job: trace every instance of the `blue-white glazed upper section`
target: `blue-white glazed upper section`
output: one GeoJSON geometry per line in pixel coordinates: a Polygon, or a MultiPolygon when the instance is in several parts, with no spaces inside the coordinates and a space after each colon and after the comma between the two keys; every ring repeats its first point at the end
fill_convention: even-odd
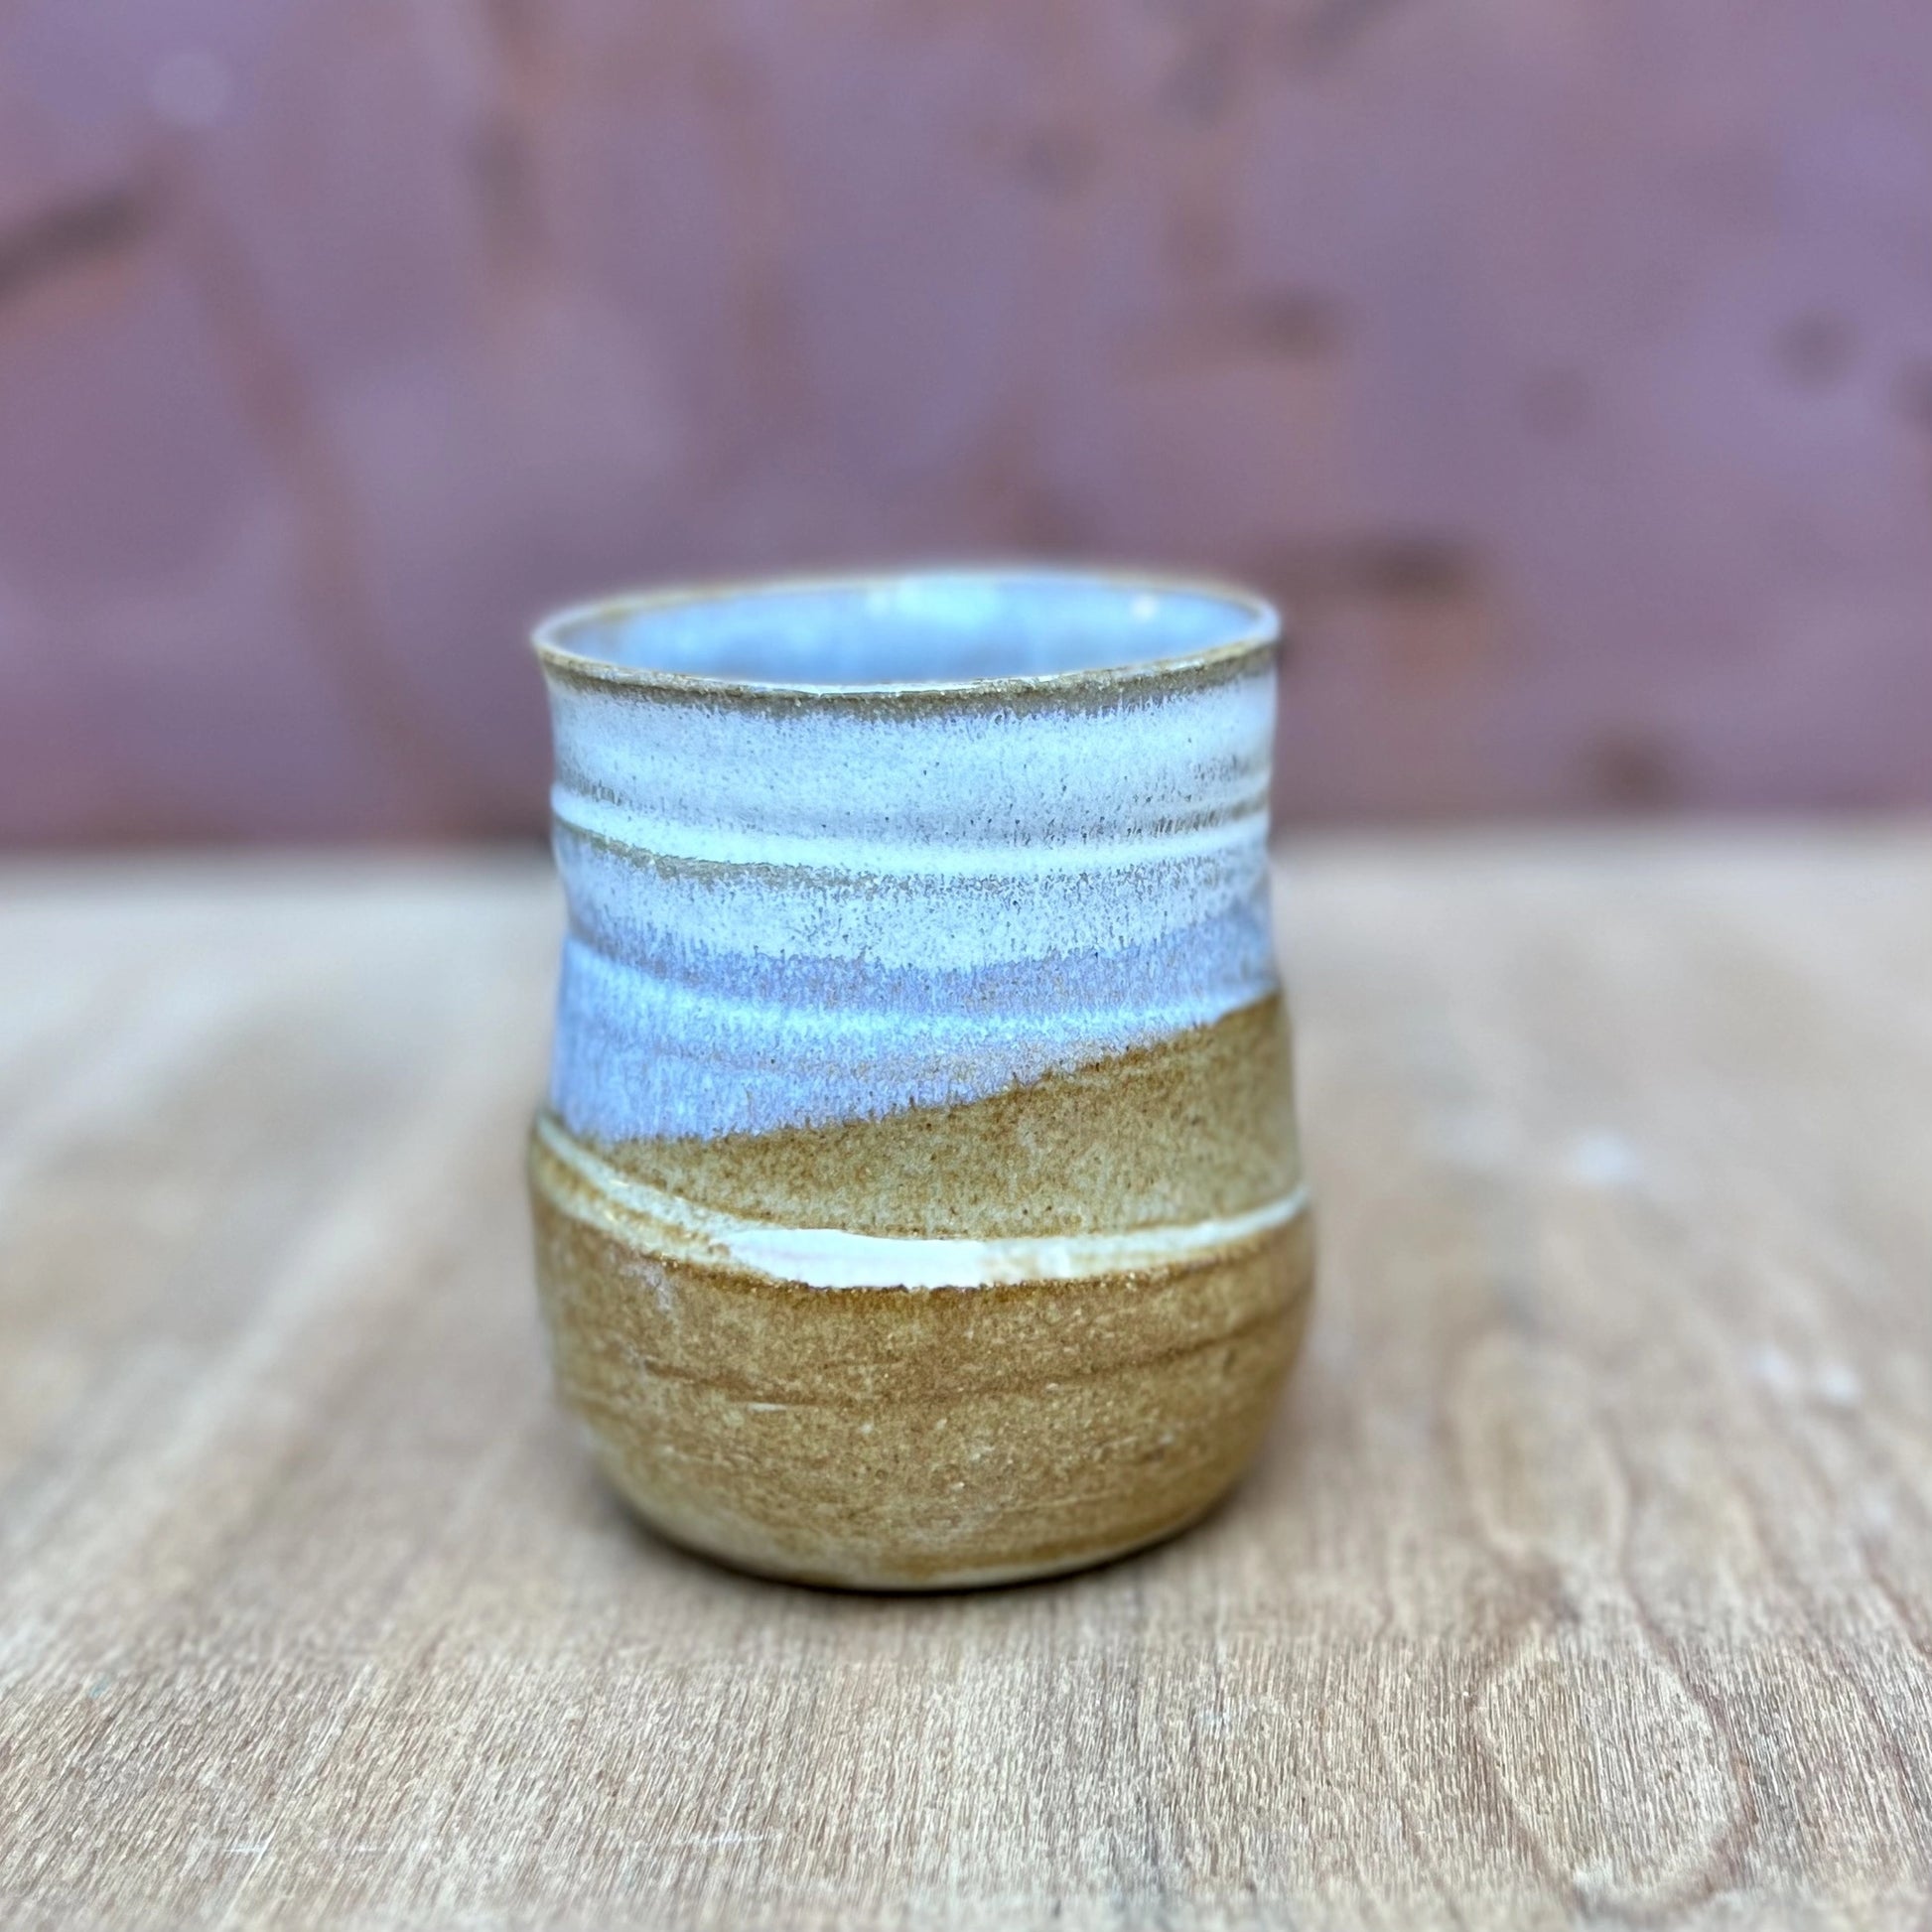
{"type": "Polygon", "coordinates": [[[655,854],[732,863],[828,864],[914,873],[991,865],[1006,871],[1081,871],[1129,860],[1152,841],[1169,853],[1189,839],[1218,845],[1249,832],[1243,821],[1266,813],[1272,731],[1272,666],[1260,656],[1246,674],[1171,691],[1152,679],[1119,688],[1103,703],[1000,705],[968,698],[953,706],[802,707],[655,699],[649,690],[552,681],[558,822],[655,854]]]}
{"type": "Polygon", "coordinates": [[[571,1131],[603,1141],[723,1134],[880,1115],[905,1106],[968,1099],[1163,1039],[1273,992],[1265,839],[1273,708],[1272,618],[1236,599],[1083,579],[977,580],[956,576],[734,596],[710,605],[616,607],[608,637],[567,619],[568,656],[546,655],[557,747],[556,846],[570,908],[551,1100],[571,1131]],[[954,681],[968,662],[999,666],[1023,684],[954,681]],[[587,644],[640,676],[583,674],[587,644]],[[976,633],[1017,622],[1018,638],[976,633]]]}

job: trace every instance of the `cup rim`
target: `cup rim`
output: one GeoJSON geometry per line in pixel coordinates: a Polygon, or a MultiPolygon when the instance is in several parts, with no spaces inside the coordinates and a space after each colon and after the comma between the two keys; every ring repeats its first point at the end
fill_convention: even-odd
{"type": "Polygon", "coordinates": [[[835,703],[881,700],[1101,693],[1149,681],[1184,685],[1228,675],[1248,660],[1275,656],[1285,630],[1281,613],[1270,600],[1240,585],[1216,577],[1125,566],[1094,566],[1022,561],[961,564],[946,563],[712,580],[595,598],[559,609],[535,623],[529,640],[543,670],[575,681],[666,696],[792,700],[835,703]],[[986,582],[1044,580],[1159,596],[1207,597],[1229,606],[1241,620],[1235,634],[1215,644],[1140,658],[1052,670],[920,680],[835,681],[756,677],[628,663],[571,648],[564,638],[588,625],[698,605],[805,593],[865,591],[920,579],[986,582]]]}

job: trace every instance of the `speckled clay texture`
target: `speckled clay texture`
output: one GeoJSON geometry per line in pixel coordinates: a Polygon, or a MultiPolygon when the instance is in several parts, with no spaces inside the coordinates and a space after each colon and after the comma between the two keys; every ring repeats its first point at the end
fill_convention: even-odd
{"type": "Polygon", "coordinates": [[[1218,587],[1017,569],[780,585],[621,601],[563,615],[538,632],[557,741],[556,848],[570,905],[550,1096],[531,1147],[540,1279],[561,1386],[618,1485],[667,1534],[748,1567],[810,1580],[889,1588],[987,1582],[1078,1566],[1165,1535],[1213,1504],[1250,1454],[1298,1339],[1312,1269],[1292,1105],[1291,1041],[1271,949],[1265,845],[1276,623],[1264,604],[1218,587]]]}

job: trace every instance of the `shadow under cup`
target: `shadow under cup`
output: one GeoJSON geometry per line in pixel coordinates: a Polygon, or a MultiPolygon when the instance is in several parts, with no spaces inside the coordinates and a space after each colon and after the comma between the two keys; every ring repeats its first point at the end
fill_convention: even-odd
{"type": "Polygon", "coordinates": [[[555,848],[569,902],[550,1096],[530,1145],[539,1285],[560,1387],[614,1482],[662,1533],[743,1568],[857,1587],[941,1587],[1027,1578],[1093,1563],[1166,1536],[1202,1514],[1236,1480],[1258,1443],[1306,1318],[1313,1258],[1293,1114],[1291,1040],[1272,948],[1266,843],[1277,621],[1266,604],[1233,590],[1148,579],[1023,570],[931,573],[639,597],[562,614],[537,631],[556,739],[555,848]]]}

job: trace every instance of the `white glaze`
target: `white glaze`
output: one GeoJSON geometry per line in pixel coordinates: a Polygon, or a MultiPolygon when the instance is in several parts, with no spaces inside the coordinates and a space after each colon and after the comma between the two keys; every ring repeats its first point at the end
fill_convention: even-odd
{"type": "Polygon", "coordinates": [[[626,1175],[543,1119],[536,1129],[545,1148],[590,1186],[556,1196],[566,1210],[599,1225],[616,1225],[626,1245],[665,1259],[754,1271],[771,1279],[816,1288],[969,1289],[1046,1281],[1072,1281],[1171,1268],[1226,1252],[1286,1225],[1308,1209],[1306,1186],[1240,1215],[1211,1218],[1183,1225],[1144,1227],[1110,1233],[993,1238],[868,1236],[834,1228],[791,1228],[707,1208],[626,1175]]]}
{"type": "Polygon", "coordinates": [[[917,683],[922,638],[941,677],[968,665],[1032,671],[1215,649],[1253,632],[1253,609],[1235,601],[1037,573],[914,577],[878,592],[796,593],[621,613],[607,621],[564,619],[549,634],[636,668],[659,656],[677,671],[827,663],[890,681],[896,693],[854,704],[850,687],[783,690],[554,674],[557,851],[571,909],[553,1064],[552,1105],[570,1132],[597,1141],[759,1132],[984,1096],[1205,1025],[1275,989],[1264,843],[1274,683],[1271,658],[1236,650],[1210,676],[1079,674],[990,696],[984,685],[917,683]]]}

